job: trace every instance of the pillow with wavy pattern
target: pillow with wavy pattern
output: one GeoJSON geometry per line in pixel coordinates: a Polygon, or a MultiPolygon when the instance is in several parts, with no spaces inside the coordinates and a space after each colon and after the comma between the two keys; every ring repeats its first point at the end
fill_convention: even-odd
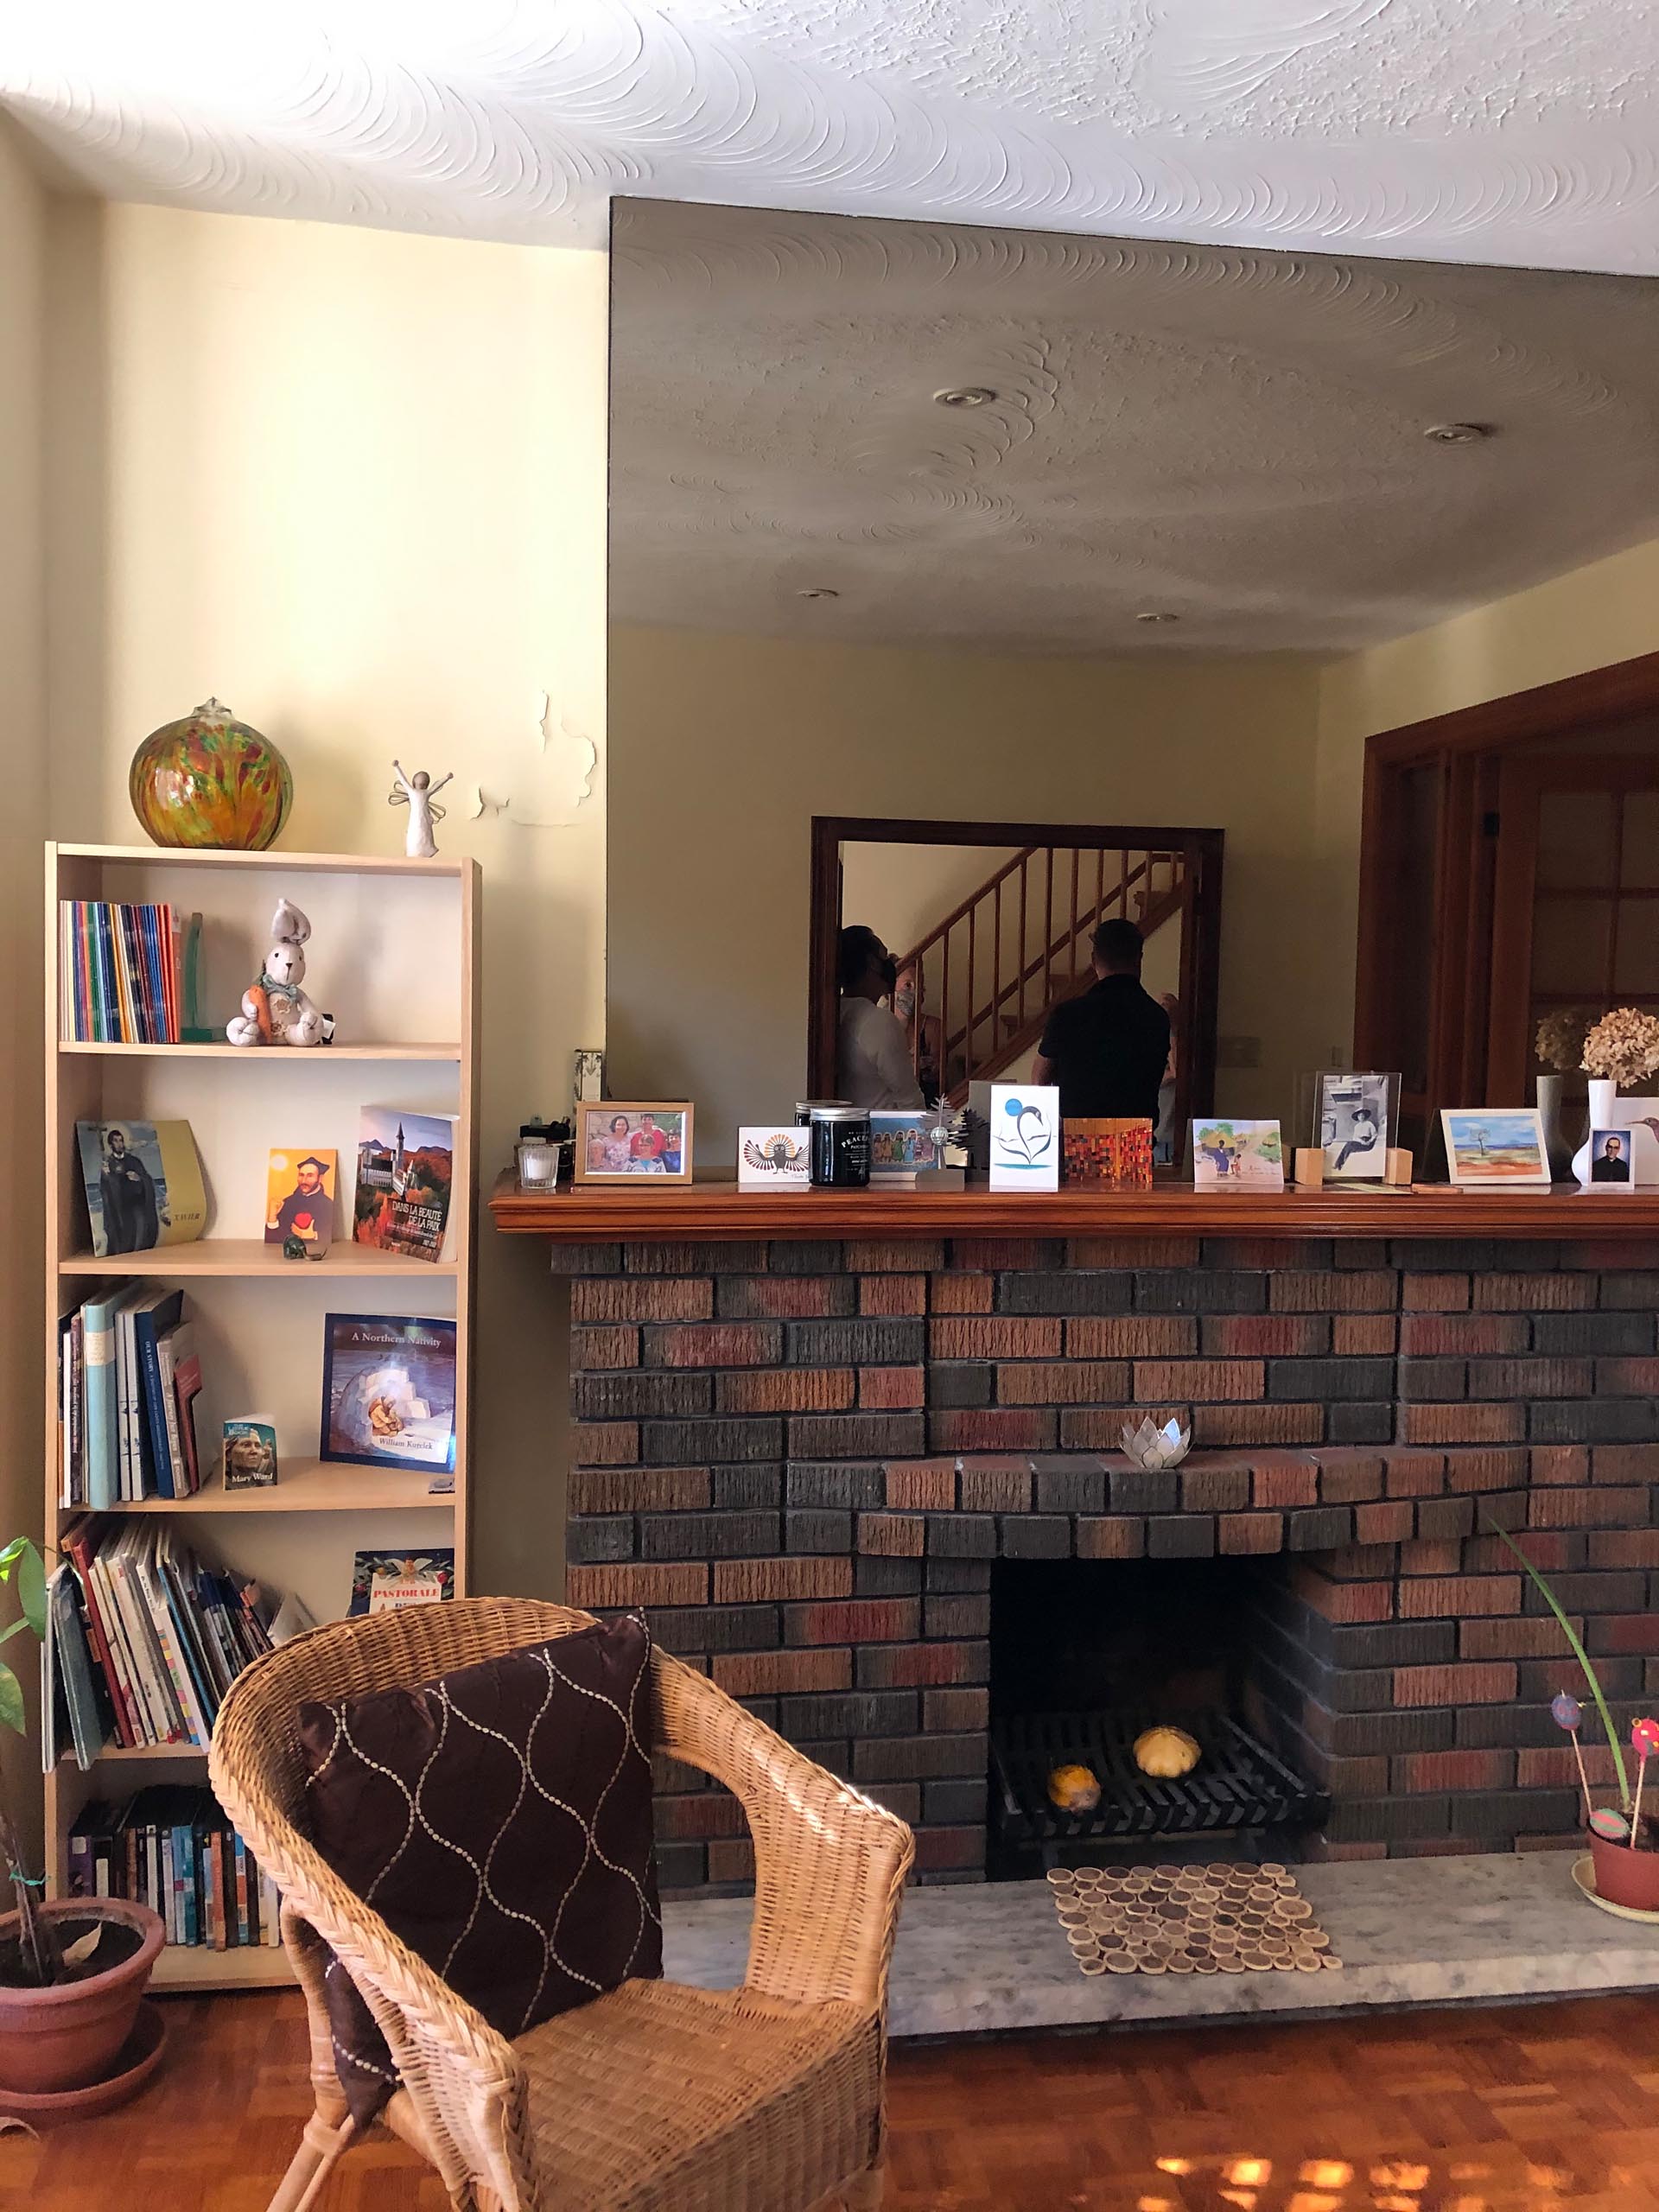
{"type": "MultiPolygon", "coordinates": [[[[632,1978],[661,1975],[661,1943],[652,1832],[650,1636],[642,1619],[630,1615],[461,1669],[429,1683],[299,1707],[312,1840],[329,1865],[442,1979],[509,2039],[632,1978]]],[[[342,2088],[354,2117],[365,2125],[397,2087],[390,2050],[348,1974],[331,1957],[326,1985],[342,2088]]]]}

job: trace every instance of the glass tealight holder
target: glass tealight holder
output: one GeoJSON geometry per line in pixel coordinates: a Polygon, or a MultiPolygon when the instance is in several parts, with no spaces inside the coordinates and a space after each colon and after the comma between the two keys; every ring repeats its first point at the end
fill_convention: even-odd
{"type": "Polygon", "coordinates": [[[563,1148],[563,1142],[545,1136],[521,1135],[515,1147],[518,1189],[524,1192],[552,1192],[557,1189],[563,1148]]]}

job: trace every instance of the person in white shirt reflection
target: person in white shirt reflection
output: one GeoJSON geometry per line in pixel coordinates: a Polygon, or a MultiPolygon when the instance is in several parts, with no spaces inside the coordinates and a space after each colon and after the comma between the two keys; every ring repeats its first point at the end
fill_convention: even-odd
{"type": "Polygon", "coordinates": [[[849,1103],[873,1109],[914,1109],[925,1104],[912,1064],[910,1041],[902,1022],[881,1001],[891,997],[896,982],[896,963],[875,931],[867,925],[852,925],[841,931],[838,952],[840,1000],[837,1092],[849,1103]]]}

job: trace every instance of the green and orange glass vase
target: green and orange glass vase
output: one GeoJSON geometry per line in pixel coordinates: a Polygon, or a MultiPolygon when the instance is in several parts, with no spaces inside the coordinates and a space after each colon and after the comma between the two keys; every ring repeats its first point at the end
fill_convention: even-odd
{"type": "Polygon", "coordinates": [[[292,803],[292,777],[283,753],[258,731],[235,718],[231,710],[212,697],[188,715],[156,729],[141,743],[130,765],[129,784],[130,801],[145,833],[158,845],[257,851],[269,848],[281,831],[292,803]]]}

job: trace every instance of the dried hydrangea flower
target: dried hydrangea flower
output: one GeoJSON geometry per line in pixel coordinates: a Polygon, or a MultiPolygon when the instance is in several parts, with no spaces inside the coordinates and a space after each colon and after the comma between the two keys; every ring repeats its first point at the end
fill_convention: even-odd
{"type": "Polygon", "coordinates": [[[1591,1077],[1612,1082],[1620,1088],[1631,1088],[1659,1071],[1659,1019],[1632,1007],[1621,1007],[1605,1014],[1588,1032],[1584,1041],[1582,1067],[1591,1077]]]}

